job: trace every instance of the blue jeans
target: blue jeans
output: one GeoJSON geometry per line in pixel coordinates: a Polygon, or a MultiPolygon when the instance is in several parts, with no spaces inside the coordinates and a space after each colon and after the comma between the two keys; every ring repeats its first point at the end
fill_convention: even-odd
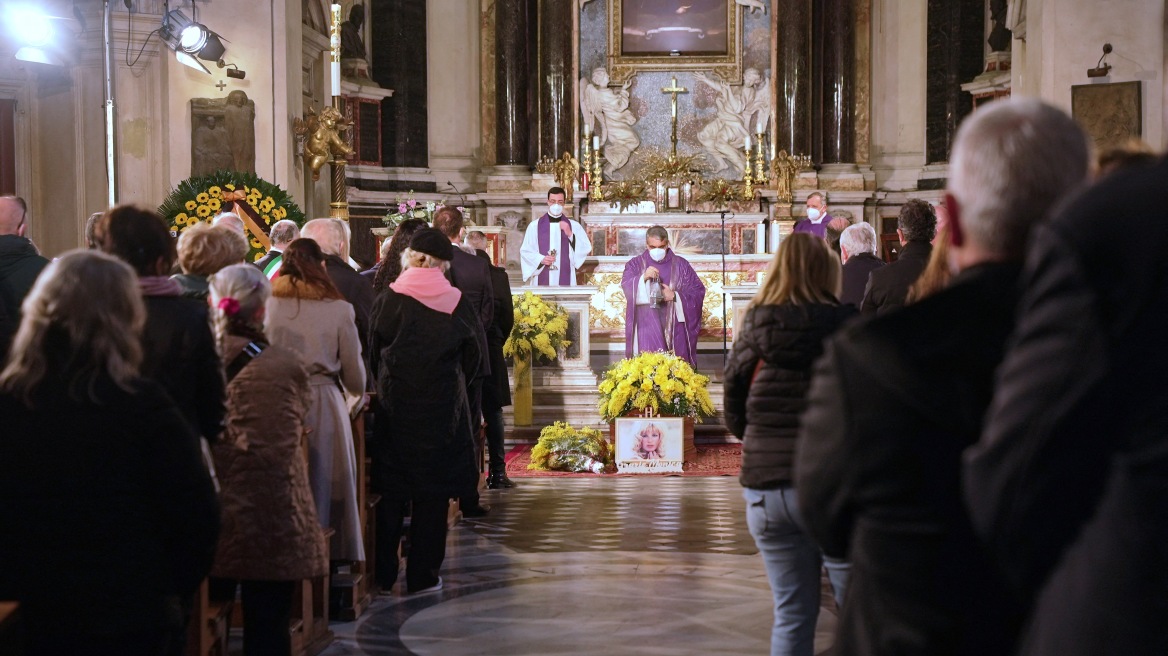
{"type": "Polygon", "coordinates": [[[825,564],[837,606],[842,603],[850,567],[847,563],[825,560],[818,546],[803,530],[795,490],[791,485],[765,490],[745,488],[743,494],[746,504],[747,525],[763,558],[773,595],[775,605],[771,644],[771,656],[813,656],[815,629],[820,607],[820,568],[825,564]]]}

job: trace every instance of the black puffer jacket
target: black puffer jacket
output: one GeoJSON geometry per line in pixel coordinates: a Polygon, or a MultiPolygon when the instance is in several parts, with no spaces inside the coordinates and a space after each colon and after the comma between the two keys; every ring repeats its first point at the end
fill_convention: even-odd
{"type": "Polygon", "coordinates": [[[739,482],[745,487],[760,489],[773,488],[794,482],[793,463],[800,416],[805,408],[813,363],[823,352],[823,340],[857,312],[854,307],[825,304],[800,305],[785,304],[756,306],[747,311],[740,334],[736,334],[732,353],[725,369],[724,414],[727,428],[743,441],[743,462],[739,482]]]}
{"type": "Polygon", "coordinates": [[[0,361],[4,356],[9,342],[19,328],[21,304],[41,272],[48,265],[48,260],[37,253],[36,249],[28,239],[14,235],[0,235],[0,361]]]}

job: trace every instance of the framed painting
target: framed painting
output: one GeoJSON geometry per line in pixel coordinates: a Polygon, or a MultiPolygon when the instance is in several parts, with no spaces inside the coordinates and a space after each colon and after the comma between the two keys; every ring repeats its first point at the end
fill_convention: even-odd
{"type": "Polygon", "coordinates": [[[639,71],[711,71],[728,81],[741,79],[741,10],[736,0],[687,0],[686,4],[671,0],[610,0],[608,50],[609,72],[612,82],[620,84],[639,71]]]}
{"type": "Polygon", "coordinates": [[[619,418],[615,420],[615,459],[619,473],[658,473],[683,471],[685,420],[681,418],[667,417],[639,418],[619,418]]]}
{"type": "Polygon", "coordinates": [[[1072,86],[1072,115],[1087,131],[1098,150],[1114,147],[1131,138],[1140,138],[1142,134],[1142,104],[1141,81],[1118,83],[1077,85],[1072,86]]]}

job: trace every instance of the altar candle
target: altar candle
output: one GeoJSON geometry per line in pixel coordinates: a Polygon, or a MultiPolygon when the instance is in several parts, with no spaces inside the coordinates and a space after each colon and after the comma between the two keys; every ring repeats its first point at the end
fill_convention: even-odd
{"type": "Polygon", "coordinates": [[[755,253],[758,254],[764,254],[767,252],[766,231],[767,222],[765,220],[759,222],[756,226],[755,253]]]}
{"type": "Polygon", "coordinates": [[[331,64],[330,68],[331,78],[331,95],[335,97],[341,95],[340,51],[341,41],[340,33],[341,13],[341,4],[332,4],[331,9],[332,27],[330,37],[330,43],[331,53],[330,58],[331,64]]]}
{"type": "Polygon", "coordinates": [[[599,149],[599,139],[598,135],[593,135],[592,138],[592,147],[595,152],[599,149]]]}
{"type": "Polygon", "coordinates": [[[760,135],[764,134],[766,127],[766,123],[765,118],[760,116],[757,125],[756,133],[760,135]]]}
{"type": "Polygon", "coordinates": [[[586,139],[588,138],[591,132],[591,129],[590,124],[586,123],[584,125],[584,135],[586,139]]]}
{"type": "Polygon", "coordinates": [[[751,136],[747,135],[744,140],[745,144],[745,150],[749,152],[751,148],[751,142],[750,137],[751,136]]]}
{"type": "Polygon", "coordinates": [[[769,228],[769,243],[770,245],[769,252],[773,254],[778,252],[780,244],[780,237],[779,222],[775,220],[771,220],[769,228]]]}

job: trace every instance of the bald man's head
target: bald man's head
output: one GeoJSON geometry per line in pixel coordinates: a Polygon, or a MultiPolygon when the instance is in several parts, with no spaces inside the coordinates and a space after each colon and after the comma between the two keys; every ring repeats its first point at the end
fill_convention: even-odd
{"type": "Polygon", "coordinates": [[[26,227],[25,220],[27,212],[27,207],[23,199],[13,196],[2,196],[0,200],[0,235],[23,235],[26,227]]]}

